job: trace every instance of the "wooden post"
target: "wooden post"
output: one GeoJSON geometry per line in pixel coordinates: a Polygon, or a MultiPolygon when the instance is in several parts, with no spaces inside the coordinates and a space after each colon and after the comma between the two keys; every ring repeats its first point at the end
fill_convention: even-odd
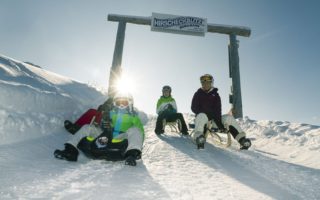
{"type": "Polygon", "coordinates": [[[121,76],[121,67],[123,50],[125,34],[126,24],[127,23],[123,21],[119,21],[116,39],[115,48],[113,58],[112,66],[110,71],[109,84],[108,93],[109,97],[114,97],[116,90],[116,83],[117,79],[121,76]]]}
{"type": "Polygon", "coordinates": [[[231,89],[232,94],[230,96],[230,103],[232,103],[232,108],[233,114],[235,118],[243,118],[242,105],[241,89],[240,76],[239,62],[238,47],[238,42],[236,39],[236,35],[234,34],[230,34],[229,39],[230,37],[229,52],[229,64],[230,76],[232,79],[232,91],[231,89]]]}

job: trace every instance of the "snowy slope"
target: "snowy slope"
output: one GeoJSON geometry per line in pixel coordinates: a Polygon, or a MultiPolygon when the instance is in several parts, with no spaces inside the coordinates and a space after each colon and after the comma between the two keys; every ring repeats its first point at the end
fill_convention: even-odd
{"type": "Polygon", "coordinates": [[[42,69],[4,56],[0,56],[0,109],[1,139],[0,144],[11,142],[23,141],[33,136],[38,138],[39,134],[43,135],[50,134],[50,130],[54,129],[60,125],[64,118],[73,118],[74,114],[79,113],[79,111],[95,106],[102,102],[107,97],[94,88],[59,75],[42,69]],[[17,135],[11,134],[17,130],[17,135]]]}
{"type": "MultiPolygon", "coordinates": [[[[94,88],[39,68],[4,56],[0,56],[0,135],[2,139],[0,143],[0,199],[246,199],[320,199],[320,195],[318,191],[320,180],[320,127],[306,124],[301,124],[279,121],[257,121],[247,118],[239,120],[241,127],[246,131],[253,142],[252,148],[248,151],[239,151],[237,143],[233,141],[232,146],[227,149],[215,146],[212,140],[205,146],[205,150],[197,150],[188,137],[183,137],[167,129],[167,133],[162,136],[157,136],[153,133],[156,117],[140,113],[145,123],[146,136],[142,159],[136,167],[125,166],[123,162],[109,162],[101,160],[89,160],[81,154],[78,162],[74,163],[54,159],[52,154],[55,148],[63,148],[63,143],[71,136],[63,128],[62,123],[64,119],[76,119],[86,108],[95,107],[105,100],[106,96],[94,88]]],[[[192,122],[192,114],[185,114],[186,121],[192,122]]]]}

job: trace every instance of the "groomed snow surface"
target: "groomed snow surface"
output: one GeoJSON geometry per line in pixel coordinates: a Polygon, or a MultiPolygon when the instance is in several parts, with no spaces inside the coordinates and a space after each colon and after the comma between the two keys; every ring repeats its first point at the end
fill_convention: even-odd
{"type": "MultiPolygon", "coordinates": [[[[72,136],[63,129],[63,121],[67,119],[74,120],[89,108],[95,108],[105,100],[106,94],[93,87],[47,71],[35,66],[12,59],[5,56],[0,56],[0,181],[0,199],[148,199],[200,199],[260,199],[320,199],[319,187],[320,183],[320,126],[271,120],[257,121],[248,118],[240,119],[239,123],[253,143],[252,149],[245,151],[240,151],[237,142],[233,141],[232,146],[228,148],[219,147],[210,138],[204,150],[198,150],[188,137],[183,137],[167,128],[165,135],[157,136],[153,132],[155,124],[156,116],[147,115],[141,110],[140,115],[145,125],[146,138],[144,144],[142,159],[138,163],[136,167],[127,166],[122,162],[110,162],[102,160],[91,160],[80,154],[78,162],[69,162],[55,159],[52,152],[56,149],[62,149],[65,142],[72,136]]],[[[192,124],[194,115],[185,113],[185,119],[192,124]]]]}

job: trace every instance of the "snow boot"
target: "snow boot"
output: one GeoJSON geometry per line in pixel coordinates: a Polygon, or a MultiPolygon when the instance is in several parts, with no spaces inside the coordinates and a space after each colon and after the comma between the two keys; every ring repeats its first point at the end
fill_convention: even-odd
{"type": "Polygon", "coordinates": [[[183,130],[182,132],[181,130],[181,134],[186,136],[189,135],[188,131],[187,130],[183,130]]]}
{"type": "Polygon", "coordinates": [[[200,149],[204,149],[204,144],[206,140],[204,136],[202,135],[201,135],[197,137],[196,140],[197,148],[200,149]]]}
{"type": "Polygon", "coordinates": [[[250,148],[251,144],[251,143],[250,139],[243,137],[239,140],[240,145],[240,149],[242,150],[246,150],[250,148]]]}
{"type": "Polygon", "coordinates": [[[136,160],[141,158],[141,151],[134,149],[132,149],[126,152],[126,154],[125,165],[136,166],[136,160]]]}
{"type": "Polygon", "coordinates": [[[72,145],[68,143],[65,144],[65,148],[64,150],[60,150],[58,149],[54,151],[54,156],[59,159],[70,161],[77,161],[77,160],[79,153],[77,149],[78,148],[76,148],[72,145]]]}
{"type": "Polygon", "coordinates": [[[64,126],[67,131],[73,135],[82,127],[76,124],[73,124],[71,121],[67,120],[64,121],[64,126]]]}
{"type": "Polygon", "coordinates": [[[164,133],[164,130],[155,130],[155,133],[158,135],[160,135],[164,133]]]}

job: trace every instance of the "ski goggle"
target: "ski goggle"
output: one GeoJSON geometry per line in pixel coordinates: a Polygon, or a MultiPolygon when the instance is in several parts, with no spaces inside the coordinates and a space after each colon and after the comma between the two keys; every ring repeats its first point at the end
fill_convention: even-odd
{"type": "Polygon", "coordinates": [[[201,84],[202,83],[209,82],[211,82],[213,81],[213,77],[211,75],[207,74],[200,77],[201,84]]]}
{"type": "Polygon", "coordinates": [[[115,102],[116,106],[121,106],[121,105],[125,107],[129,105],[129,101],[126,99],[117,99],[115,102]]]}

